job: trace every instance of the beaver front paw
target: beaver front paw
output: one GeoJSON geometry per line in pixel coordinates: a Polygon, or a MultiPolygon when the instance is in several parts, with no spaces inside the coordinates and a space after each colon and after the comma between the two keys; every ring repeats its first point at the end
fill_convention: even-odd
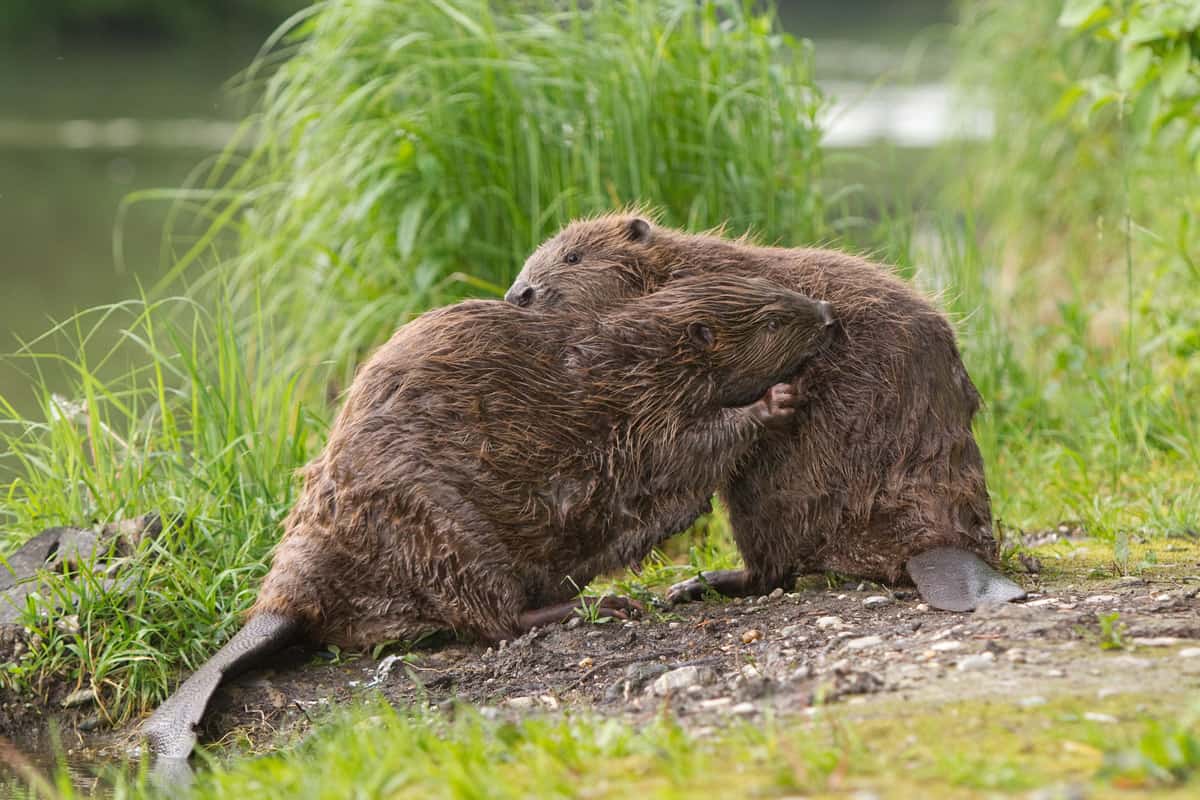
{"type": "Polygon", "coordinates": [[[774,424],[792,417],[799,401],[799,392],[797,386],[789,383],[779,383],[774,385],[756,402],[749,407],[750,413],[759,421],[764,424],[774,424]]]}

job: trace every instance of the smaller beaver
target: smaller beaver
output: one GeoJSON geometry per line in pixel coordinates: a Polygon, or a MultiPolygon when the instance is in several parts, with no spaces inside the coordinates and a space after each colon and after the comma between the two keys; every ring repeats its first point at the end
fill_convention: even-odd
{"type": "Polygon", "coordinates": [[[768,434],[721,490],[746,569],[708,573],[671,588],[670,600],[695,599],[711,588],[728,595],[762,594],[793,582],[799,573],[830,570],[889,583],[911,579],[929,605],[948,610],[969,610],[981,603],[1020,599],[1024,591],[992,568],[998,559],[982,459],[970,426],[981,400],[961,361],[951,324],[923,297],[880,265],[834,250],[764,247],[711,234],[691,234],[659,226],[634,213],[617,213],[571,223],[532,253],[505,298],[520,307],[591,313],[618,306],[697,274],[759,277],[831,304],[839,325],[835,341],[812,360],[801,375],[804,385],[815,387],[790,425],[768,434]]]}
{"type": "MultiPolygon", "coordinates": [[[[304,485],[245,626],[154,713],[142,729],[155,754],[184,759],[195,745],[194,729],[221,677],[300,638],[356,648],[448,629],[491,640],[509,639],[534,626],[567,618],[579,607],[578,590],[602,572],[639,562],[665,537],[689,525],[769,423],[792,415],[796,394],[790,383],[824,342],[833,322],[827,305],[762,280],[702,275],[598,316],[533,312],[498,301],[467,301],[428,313],[404,326],[359,370],[322,453],[303,470],[304,485]]],[[[599,605],[618,616],[630,609],[629,601],[603,597],[599,605]]]]}

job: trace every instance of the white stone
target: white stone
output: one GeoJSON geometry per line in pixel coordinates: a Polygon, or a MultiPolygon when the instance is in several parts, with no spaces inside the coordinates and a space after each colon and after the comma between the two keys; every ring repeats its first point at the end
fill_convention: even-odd
{"type": "Polygon", "coordinates": [[[816,623],[817,627],[822,629],[839,628],[845,624],[839,616],[823,616],[817,618],[816,623]]]}
{"type": "Polygon", "coordinates": [[[1178,656],[1182,658],[1195,658],[1200,657],[1200,647],[1190,647],[1179,650],[1178,656]]]}
{"type": "Polygon", "coordinates": [[[951,640],[947,640],[934,643],[930,647],[931,650],[939,652],[947,652],[961,649],[963,646],[962,642],[951,640]]]}
{"type": "Polygon", "coordinates": [[[989,651],[964,657],[957,662],[956,667],[959,671],[969,671],[987,668],[991,666],[995,660],[995,654],[989,651]]]}
{"type": "Polygon", "coordinates": [[[884,640],[880,636],[874,635],[849,639],[845,644],[846,649],[853,650],[858,650],[877,646],[883,644],[884,640]]]}
{"type": "Polygon", "coordinates": [[[506,699],[503,703],[504,706],[517,710],[527,710],[533,708],[536,703],[536,699],[532,696],[518,696],[506,699]]]}
{"type": "Polygon", "coordinates": [[[1112,602],[1116,600],[1116,596],[1109,594],[1100,594],[1091,596],[1085,599],[1084,602],[1090,604],[1095,604],[1112,602]]]}
{"type": "Polygon", "coordinates": [[[700,708],[707,710],[714,710],[730,706],[733,702],[731,697],[719,697],[701,701],[699,704],[700,708]]]}
{"type": "Polygon", "coordinates": [[[863,600],[863,606],[867,608],[874,608],[888,605],[892,602],[889,597],[876,595],[874,596],[869,596],[863,600]]]}
{"type": "Polygon", "coordinates": [[[1028,708],[1039,706],[1046,704],[1046,699],[1041,696],[1035,695],[1021,699],[1018,703],[1021,707],[1028,708]]]}
{"type": "Polygon", "coordinates": [[[1089,721],[1107,724],[1114,724],[1118,722],[1117,718],[1110,715],[1097,712],[1085,712],[1083,715],[1084,719],[1089,721]]]}
{"type": "Polygon", "coordinates": [[[741,715],[751,715],[757,713],[757,707],[752,703],[748,702],[744,702],[733,706],[730,709],[730,713],[741,715]]]}
{"type": "Polygon", "coordinates": [[[686,689],[690,686],[704,684],[712,681],[714,674],[710,667],[686,666],[665,673],[656,679],[652,687],[654,694],[665,695],[674,691],[686,689]]]}

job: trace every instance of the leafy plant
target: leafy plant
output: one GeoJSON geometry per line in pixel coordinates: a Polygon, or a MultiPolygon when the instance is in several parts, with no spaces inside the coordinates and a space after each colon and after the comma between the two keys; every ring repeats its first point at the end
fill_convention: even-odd
{"type": "Polygon", "coordinates": [[[1108,614],[1102,614],[1097,616],[1100,632],[1099,643],[1102,650],[1124,649],[1127,645],[1125,638],[1126,627],[1120,620],[1119,612],[1113,612],[1108,614]]]}

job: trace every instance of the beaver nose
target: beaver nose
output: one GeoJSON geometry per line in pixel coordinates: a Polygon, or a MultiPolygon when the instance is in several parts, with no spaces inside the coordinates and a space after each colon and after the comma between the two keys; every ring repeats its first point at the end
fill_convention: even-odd
{"type": "Polygon", "coordinates": [[[836,320],[833,314],[831,305],[827,302],[819,300],[818,305],[819,314],[825,328],[831,327],[835,324],[836,320]]]}
{"type": "Polygon", "coordinates": [[[534,287],[522,280],[518,280],[513,284],[505,295],[505,302],[523,307],[527,307],[532,304],[536,296],[536,291],[534,287]]]}

